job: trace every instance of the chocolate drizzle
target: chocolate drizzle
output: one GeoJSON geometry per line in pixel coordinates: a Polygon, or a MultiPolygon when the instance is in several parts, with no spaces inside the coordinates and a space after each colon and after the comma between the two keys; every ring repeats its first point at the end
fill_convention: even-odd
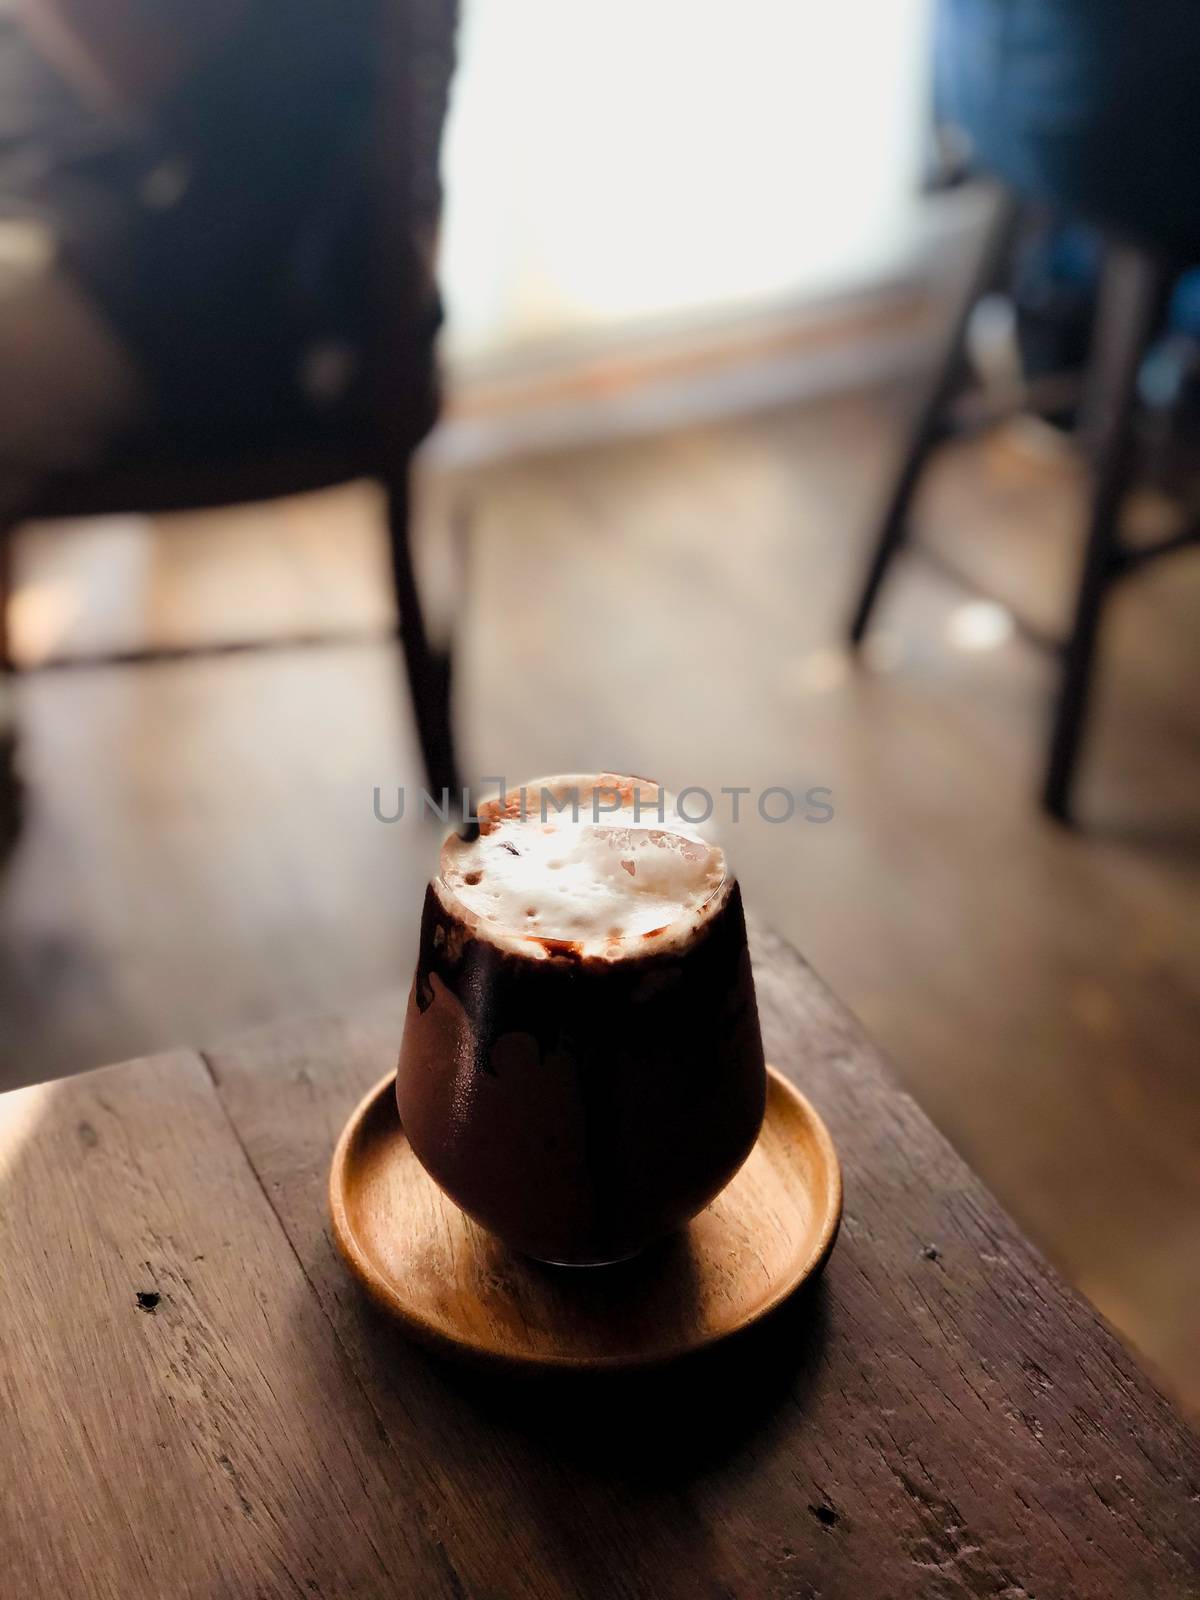
{"type": "Polygon", "coordinates": [[[740,896],[736,887],[685,948],[645,945],[615,960],[585,953],[576,942],[538,938],[543,955],[494,943],[431,887],[426,895],[420,953],[397,1082],[402,1117],[419,1157],[453,1198],[476,1218],[527,1253],[558,1260],[615,1258],[678,1223],[706,1204],[743,1160],[762,1121],[765,1077],[740,896]]]}

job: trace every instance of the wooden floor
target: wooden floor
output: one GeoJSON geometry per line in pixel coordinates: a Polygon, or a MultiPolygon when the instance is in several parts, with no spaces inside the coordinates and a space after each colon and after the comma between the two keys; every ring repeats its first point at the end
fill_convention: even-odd
{"type": "MultiPolygon", "coordinates": [[[[905,409],[903,395],[848,398],[658,437],[427,478],[423,496],[431,559],[444,549],[449,506],[464,498],[474,507],[469,608],[461,621],[460,715],[470,769],[509,776],[603,767],[651,773],[677,785],[827,784],[837,812],[829,825],[745,823],[726,835],[752,907],[799,945],[891,1053],[907,1086],[1045,1250],[1191,1403],[1200,1406],[1200,711],[1200,560],[1185,555],[1133,580],[1114,605],[1081,803],[1088,828],[1073,836],[1044,821],[1033,805],[1052,664],[1019,635],[975,651],[996,621],[933,561],[906,559],[886,597],[867,670],[851,671],[836,642],[905,409]]],[[[9,1086],[180,1042],[206,1044],[268,1016],[344,1006],[407,980],[420,892],[435,841],[417,826],[376,822],[371,792],[420,782],[394,652],[370,635],[388,620],[373,494],[355,488],[252,512],[42,528],[23,536],[14,631],[26,660],[52,652],[322,630],[365,633],[363,642],[157,665],[36,672],[18,686],[28,789],[26,827],[0,878],[0,1081],[9,1086]]],[[[948,455],[920,509],[927,541],[1044,626],[1058,625],[1074,562],[1081,482],[1061,455],[1011,431],[948,455]]]]}

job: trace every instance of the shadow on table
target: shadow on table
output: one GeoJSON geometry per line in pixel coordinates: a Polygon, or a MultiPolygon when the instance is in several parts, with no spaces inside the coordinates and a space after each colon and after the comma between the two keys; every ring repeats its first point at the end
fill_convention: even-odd
{"type": "Polygon", "coordinates": [[[1091,823],[1088,831],[1091,838],[1122,848],[1171,869],[1192,868],[1200,861],[1200,822],[1193,812],[1185,815],[1171,814],[1154,817],[1118,817],[1091,823]]]}
{"type": "MultiPolygon", "coordinates": [[[[755,1593],[746,1566],[724,1524],[767,1495],[795,1504],[795,1407],[804,1414],[817,1396],[831,1320],[829,1294],[819,1279],[760,1324],[720,1346],[661,1368],[642,1371],[514,1375],[422,1351],[364,1301],[358,1329],[384,1438],[399,1453],[394,1492],[418,1497],[457,1571],[476,1583],[464,1592],[522,1593],[523,1573],[553,1574],[552,1592],[599,1600],[618,1594],[653,1596],[653,1600],[694,1600],[698,1594],[755,1593]],[[478,1552],[479,1529],[511,1550],[512,1569],[496,1572],[482,1589],[472,1563],[478,1552]]],[[[822,1505],[808,1507],[819,1520],[822,1505]]]]}
{"type": "Polygon", "coordinates": [[[592,1474],[669,1487],[721,1466],[752,1441],[759,1446],[785,1407],[804,1406],[819,1369],[827,1331],[827,1292],[820,1278],[760,1324],[708,1351],[645,1371],[511,1375],[431,1355],[422,1358],[438,1379],[494,1424],[516,1432],[563,1462],[592,1474]]]}

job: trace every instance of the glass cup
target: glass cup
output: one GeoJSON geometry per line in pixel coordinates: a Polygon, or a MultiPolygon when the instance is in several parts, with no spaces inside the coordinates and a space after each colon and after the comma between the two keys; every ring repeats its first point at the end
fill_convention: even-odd
{"type": "Polygon", "coordinates": [[[413,1150],[430,1175],[463,1210],[513,1249],[550,1264],[584,1266],[624,1260],[698,1214],[731,1180],[757,1140],[765,1109],[766,1076],[741,896],[720,849],[679,818],[657,783],[606,775],[538,779],[479,807],[480,833],[509,828],[507,849],[583,849],[603,872],[690,872],[702,881],[689,902],[659,926],[638,926],[659,917],[662,899],[630,897],[628,926],[579,930],[569,924],[570,891],[547,913],[535,887],[520,918],[489,910],[487,870],[470,870],[480,857],[456,834],[447,839],[424,903],[419,956],[406,1016],[396,1087],[400,1117],[413,1150]],[[557,809],[572,791],[577,798],[570,814],[557,809]]]}

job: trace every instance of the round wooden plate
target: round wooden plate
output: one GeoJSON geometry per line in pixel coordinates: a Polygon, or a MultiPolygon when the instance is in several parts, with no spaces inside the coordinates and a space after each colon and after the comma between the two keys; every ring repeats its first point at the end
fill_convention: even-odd
{"type": "Polygon", "coordinates": [[[603,1268],[551,1269],[515,1254],[464,1214],[424,1172],[405,1137],[395,1103],[394,1074],[381,1081],[360,1103],[340,1136],[329,1178],[334,1237],[350,1268],[374,1299],[423,1341],[447,1350],[529,1368],[621,1368],[654,1365],[700,1350],[745,1329],[778,1306],[825,1263],[837,1233],[842,1201],[839,1161],[827,1128],[805,1097],[770,1067],[766,1116],[758,1142],[734,1180],[687,1228],[627,1263],[603,1268]]]}

